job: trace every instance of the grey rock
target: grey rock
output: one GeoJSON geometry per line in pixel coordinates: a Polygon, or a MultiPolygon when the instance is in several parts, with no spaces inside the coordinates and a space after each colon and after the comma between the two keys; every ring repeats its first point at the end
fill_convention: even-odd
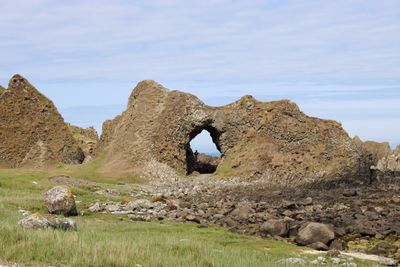
{"type": "Polygon", "coordinates": [[[98,202],[97,202],[88,208],[90,210],[88,211],[95,212],[99,212],[104,211],[104,209],[103,205],[98,202]]]}
{"type": "Polygon", "coordinates": [[[154,205],[153,204],[150,200],[146,199],[136,199],[138,200],[131,201],[127,204],[126,209],[129,210],[133,210],[148,209],[153,208],[154,205]]]}
{"type": "Polygon", "coordinates": [[[33,214],[31,215],[26,217],[19,221],[18,224],[25,228],[30,229],[58,229],[68,231],[66,230],[76,231],[77,229],[77,225],[72,219],[59,217],[58,216],[46,214],[46,215],[37,214],[33,214]]]}

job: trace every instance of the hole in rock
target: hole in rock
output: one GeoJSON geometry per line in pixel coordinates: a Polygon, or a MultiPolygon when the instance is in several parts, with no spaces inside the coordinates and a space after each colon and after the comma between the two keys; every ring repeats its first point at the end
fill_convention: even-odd
{"type": "Polygon", "coordinates": [[[202,129],[195,129],[190,137],[190,141],[186,148],[187,168],[187,175],[191,174],[195,172],[202,174],[213,173],[215,172],[220,161],[221,155],[219,148],[218,141],[219,135],[218,131],[213,128],[209,127],[202,129]]]}

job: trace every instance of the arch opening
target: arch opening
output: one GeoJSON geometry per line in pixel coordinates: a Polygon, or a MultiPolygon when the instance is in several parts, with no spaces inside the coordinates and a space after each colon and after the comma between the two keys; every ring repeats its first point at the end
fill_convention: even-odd
{"type": "Polygon", "coordinates": [[[186,153],[187,175],[193,174],[195,172],[202,174],[210,174],[215,172],[219,164],[220,160],[222,156],[219,143],[219,139],[220,133],[214,128],[210,126],[205,126],[193,130],[189,137],[189,141],[186,147],[186,153]]]}

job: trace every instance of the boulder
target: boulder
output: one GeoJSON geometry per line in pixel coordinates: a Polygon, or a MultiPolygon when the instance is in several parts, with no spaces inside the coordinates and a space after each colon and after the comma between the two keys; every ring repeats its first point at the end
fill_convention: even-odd
{"type": "Polygon", "coordinates": [[[81,163],[84,158],[83,152],[73,137],[68,127],[52,102],[43,95],[24,78],[20,75],[16,75],[11,78],[7,90],[3,91],[0,96],[0,132],[0,167],[14,168],[19,167],[36,167],[41,168],[59,162],[67,164],[72,164],[81,163]]]}
{"type": "Polygon", "coordinates": [[[174,90],[170,91],[154,81],[147,80],[139,83],[133,91],[129,99],[127,110],[121,115],[104,123],[98,152],[105,160],[99,171],[104,174],[116,176],[128,173],[155,179],[174,179],[185,173],[190,175],[194,170],[195,157],[189,142],[203,130],[208,131],[222,155],[215,172],[220,176],[239,177],[251,179],[263,179],[272,184],[295,186],[317,182],[322,183],[340,179],[365,179],[370,167],[365,165],[363,152],[354,142],[337,122],[310,117],[301,112],[297,105],[287,100],[268,102],[261,102],[250,96],[245,96],[233,103],[220,107],[207,106],[193,95],[174,90]]]}
{"type": "Polygon", "coordinates": [[[272,236],[287,237],[290,229],[290,225],[288,221],[281,219],[272,219],[267,221],[261,225],[260,230],[261,234],[265,236],[272,236]]]}
{"type": "Polygon", "coordinates": [[[72,191],[70,187],[60,185],[62,186],[56,186],[44,193],[44,202],[45,206],[49,213],[56,214],[62,214],[66,216],[74,216],[78,214],[74,198],[72,191]]]}
{"type": "Polygon", "coordinates": [[[325,224],[312,222],[307,224],[303,227],[301,228],[300,229],[296,237],[296,242],[300,245],[311,245],[311,244],[320,242],[326,245],[335,238],[335,235],[333,229],[329,226],[325,224]]]}
{"type": "Polygon", "coordinates": [[[239,203],[237,208],[234,209],[229,215],[239,221],[243,221],[248,219],[253,213],[254,215],[254,209],[253,209],[251,204],[246,202],[242,203],[239,203]]]}
{"type": "Polygon", "coordinates": [[[68,230],[72,231],[76,231],[77,227],[76,223],[72,220],[68,218],[63,218],[58,216],[46,214],[47,215],[43,215],[35,213],[24,218],[18,222],[18,224],[25,228],[30,229],[58,229],[67,231],[68,230]]]}

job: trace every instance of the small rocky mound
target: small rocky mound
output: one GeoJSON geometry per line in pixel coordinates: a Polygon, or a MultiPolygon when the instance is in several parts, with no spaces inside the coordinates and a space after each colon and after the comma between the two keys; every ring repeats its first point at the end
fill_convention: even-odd
{"type": "Polygon", "coordinates": [[[189,144],[192,139],[203,130],[208,131],[222,156],[215,173],[221,176],[261,179],[271,183],[294,186],[318,182],[324,183],[335,180],[365,178],[369,177],[369,166],[365,161],[364,151],[358,147],[337,122],[310,117],[301,112],[297,105],[287,100],[268,102],[260,102],[250,96],[245,96],[233,103],[222,107],[212,107],[206,105],[193,95],[177,91],[171,91],[153,81],[146,80],[139,83],[130,96],[127,110],[113,120],[105,122],[99,147],[104,157],[104,164],[100,171],[109,175],[120,175],[126,173],[149,177],[170,178],[180,174],[189,174],[193,171],[192,164],[193,152],[189,144]]]}
{"type": "Polygon", "coordinates": [[[83,152],[76,142],[63,119],[52,102],[44,96],[25,79],[19,75],[15,75],[11,79],[7,90],[0,89],[0,140],[0,167],[6,167],[10,168],[21,167],[42,167],[58,162],[69,164],[81,163],[84,158],[83,152]]]}
{"type": "Polygon", "coordinates": [[[45,206],[49,213],[58,214],[62,214],[66,216],[75,216],[78,214],[74,198],[70,187],[64,186],[56,186],[44,193],[44,200],[45,206]]]}
{"type": "Polygon", "coordinates": [[[393,154],[387,156],[382,158],[378,161],[377,165],[373,167],[377,172],[377,174],[379,178],[386,177],[396,177],[400,176],[400,145],[395,151],[393,154]]]}
{"type": "Polygon", "coordinates": [[[35,214],[29,215],[18,222],[18,224],[25,228],[30,229],[43,229],[41,230],[49,229],[53,229],[76,231],[77,227],[76,223],[72,220],[67,218],[63,218],[58,216],[48,214],[44,215],[39,214],[35,214]]]}
{"type": "Polygon", "coordinates": [[[353,139],[357,146],[364,150],[366,155],[369,159],[371,163],[371,164],[376,165],[380,159],[389,156],[392,152],[389,142],[383,142],[367,141],[363,142],[357,135],[353,139]]]}
{"type": "Polygon", "coordinates": [[[67,124],[69,128],[72,133],[73,137],[81,148],[84,154],[86,163],[95,157],[95,151],[99,141],[99,138],[97,132],[94,128],[95,127],[82,128],[69,124],[67,124]]]}
{"type": "Polygon", "coordinates": [[[202,153],[201,153],[196,156],[198,157],[193,158],[190,168],[191,168],[193,172],[204,173],[214,173],[216,170],[220,162],[220,158],[202,153]]]}

